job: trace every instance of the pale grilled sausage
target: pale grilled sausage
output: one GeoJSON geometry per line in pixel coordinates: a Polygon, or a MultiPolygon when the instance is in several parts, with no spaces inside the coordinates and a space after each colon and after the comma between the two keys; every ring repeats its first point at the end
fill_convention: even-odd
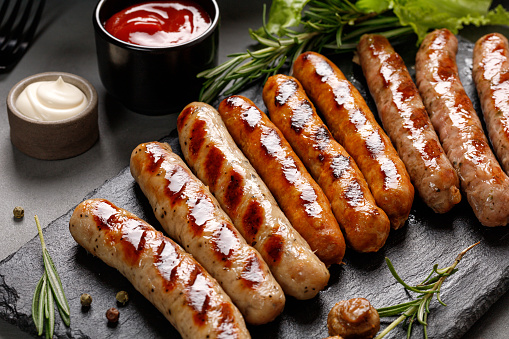
{"type": "Polygon", "coordinates": [[[380,119],[385,130],[391,139],[406,167],[413,184],[423,201],[437,213],[445,213],[461,201],[458,176],[443,150],[438,137],[432,125],[417,89],[401,57],[394,50],[388,40],[383,35],[367,34],[362,36],[357,47],[358,57],[371,94],[375,101],[380,119]]]}
{"type": "Polygon", "coordinates": [[[150,203],[157,218],[166,232],[197,260],[220,284],[243,314],[247,322],[253,324],[262,324],[271,321],[283,311],[285,300],[283,292],[260,255],[255,249],[248,245],[204,184],[195,177],[185,163],[172,151],[170,146],[164,143],[152,142],[139,145],[132,151],[130,167],[132,174],[150,203]]]}
{"type": "Polygon", "coordinates": [[[280,74],[270,77],[265,84],[263,92],[263,99],[269,111],[271,120],[279,129],[308,169],[311,174],[322,188],[329,200],[334,214],[342,229],[348,245],[355,250],[361,252],[371,252],[378,251],[385,243],[390,231],[390,223],[386,214],[376,204],[374,199],[362,174],[352,158],[339,143],[335,141],[327,128],[317,114],[312,103],[308,99],[301,85],[295,78],[280,74]]]}
{"type": "Polygon", "coordinates": [[[429,33],[421,44],[416,57],[416,75],[417,85],[434,127],[440,138],[443,147],[448,157],[458,173],[462,188],[476,216],[484,226],[499,226],[506,225],[509,220],[509,179],[500,166],[491,150],[475,110],[461,83],[456,63],[457,41],[456,37],[446,28],[429,33]]]}
{"type": "MultiPolygon", "coordinates": [[[[258,197],[257,202],[248,206],[246,217],[251,217],[252,210],[262,214],[261,220],[247,220],[243,227],[248,234],[252,232],[250,224],[256,225],[260,224],[260,230],[266,234],[259,239],[250,238],[258,243],[267,235],[267,240],[263,240],[262,246],[267,248],[259,249],[268,262],[272,261],[269,265],[286,293],[298,299],[308,299],[313,297],[326,286],[329,279],[329,272],[324,264],[312,251],[307,243],[293,227],[280,209],[270,208],[266,202],[277,205],[274,200],[261,199],[260,194],[270,197],[270,193],[265,186],[265,192],[253,187],[246,187],[246,191],[251,189],[258,197]]],[[[252,103],[248,104],[246,98],[236,97],[231,97],[224,100],[219,107],[219,112],[224,123],[223,128],[225,134],[227,129],[233,139],[262,178],[269,189],[273,188],[276,183],[288,190],[288,200],[297,194],[287,181],[283,181],[282,175],[277,169],[276,160],[269,162],[270,156],[258,159],[253,159],[254,155],[262,156],[261,145],[264,141],[256,138],[255,134],[260,128],[261,113],[252,103]],[[257,119],[257,122],[252,121],[254,129],[248,135],[241,116],[246,113],[238,104],[242,102],[252,108],[250,118],[257,119]],[[272,176],[268,182],[266,174],[270,172],[272,176]],[[254,148],[246,147],[246,142],[250,143],[254,148]],[[259,168],[260,160],[266,168],[259,168]],[[238,140],[239,134],[243,134],[242,140],[238,140]]],[[[292,172],[297,182],[302,179],[292,159],[288,159],[288,170],[292,172]]],[[[270,133],[265,136],[271,140],[279,136],[270,133]]],[[[273,143],[274,151],[279,152],[278,144],[273,143]]],[[[244,177],[248,177],[249,173],[245,173],[244,177]]],[[[311,204],[311,208],[318,206],[311,204]]]]}
{"type": "Polygon", "coordinates": [[[502,35],[498,33],[491,33],[480,38],[475,45],[473,55],[473,75],[479,97],[488,134],[500,163],[507,174],[509,174],[509,51],[508,40],[502,35]]]}
{"type": "Polygon", "coordinates": [[[103,199],[91,199],[80,203],[74,211],[69,223],[69,229],[74,239],[89,252],[96,256],[125,276],[141,294],[149,300],[170,322],[176,328],[183,338],[251,338],[241,314],[214,278],[191,256],[178,245],[148,224],[131,213],[122,209],[103,199]]]}
{"type": "MultiPolygon", "coordinates": [[[[177,125],[181,147],[186,161],[201,180],[208,186],[248,243],[253,245],[258,250],[269,266],[273,274],[285,292],[299,299],[308,299],[314,297],[328,282],[328,272],[319,264],[320,271],[309,271],[316,266],[317,261],[306,242],[292,227],[274,199],[272,194],[230,135],[219,114],[214,108],[207,104],[195,102],[187,105],[178,117],[177,125]]],[[[298,211],[306,207],[318,209],[316,197],[309,205],[292,207],[298,211]]],[[[291,201],[294,188],[287,186],[286,204],[291,201]]],[[[344,251],[344,240],[341,255],[340,262],[344,251]]],[[[310,195],[316,195],[313,190],[310,195]]],[[[309,185],[310,191],[314,188],[309,185]]],[[[303,182],[301,187],[307,184],[303,182]]]]}
{"type": "Polygon", "coordinates": [[[391,143],[389,138],[378,124],[375,118],[357,89],[348,81],[336,65],[322,55],[312,52],[307,52],[300,55],[293,64],[293,74],[300,82],[315,105],[324,116],[328,127],[334,137],[354,159],[364,176],[378,206],[383,209],[389,218],[393,229],[401,228],[408,218],[412,206],[414,195],[414,190],[405,167],[391,143]]]}

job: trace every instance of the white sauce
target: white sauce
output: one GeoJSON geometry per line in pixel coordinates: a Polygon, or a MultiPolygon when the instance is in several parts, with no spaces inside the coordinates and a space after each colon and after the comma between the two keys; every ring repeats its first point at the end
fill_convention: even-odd
{"type": "Polygon", "coordinates": [[[40,121],[56,121],[65,119],[81,113],[87,105],[87,99],[84,93],[80,89],[73,85],[65,82],[60,76],[56,81],[42,81],[33,83],[27,86],[19,96],[16,101],[16,106],[21,113],[30,118],[40,121]]]}

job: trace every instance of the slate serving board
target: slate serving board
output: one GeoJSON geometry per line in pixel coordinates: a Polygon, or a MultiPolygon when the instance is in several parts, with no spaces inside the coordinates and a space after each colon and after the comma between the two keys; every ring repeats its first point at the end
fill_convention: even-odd
{"type": "MultiPolygon", "coordinates": [[[[429,338],[458,338],[509,288],[509,240],[507,228],[484,228],[476,219],[465,199],[450,212],[444,215],[435,214],[416,197],[407,225],[402,230],[392,231],[384,248],[375,254],[357,254],[349,250],[344,260],[345,265],[331,267],[330,285],[313,300],[299,301],[289,297],[283,314],[270,324],[249,328],[253,338],[323,338],[328,336],[326,322],[328,312],[337,301],[354,297],[366,297],[376,308],[410,300],[411,296],[394,280],[385,263],[384,257],[389,257],[402,278],[411,284],[420,282],[436,263],[440,267],[449,266],[459,252],[477,241],[482,243],[468,253],[458,267],[460,271],[445,281],[442,290],[442,298],[449,306],[443,307],[433,301],[429,321],[429,338]]],[[[166,319],[117,272],[89,254],[75,243],[67,229],[72,210],[45,227],[44,234],[47,245],[61,278],[71,308],[71,326],[67,329],[57,315],[55,334],[57,338],[180,338],[178,334],[166,319]],[[117,306],[121,313],[119,323],[115,326],[108,325],[104,313],[111,306],[117,306]],[[129,291],[130,300],[126,306],[117,305],[114,294],[121,290],[129,291]],[[79,299],[81,293],[90,293],[94,299],[90,309],[81,308],[79,299]]],[[[43,271],[39,238],[35,237],[17,252],[0,262],[0,317],[34,335],[36,330],[31,318],[32,293],[43,271]]],[[[84,198],[105,198],[145,219],[161,230],[146,199],[126,168],[84,198]]],[[[479,105],[471,76],[472,43],[460,37],[460,51],[457,59],[463,83],[479,113],[479,105]]],[[[352,54],[332,58],[364,96],[373,110],[374,104],[367,92],[361,69],[351,63],[352,54]]],[[[264,109],[260,84],[255,84],[243,93],[264,109]]],[[[402,54],[408,65],[413,65],[416,50],[399,45],[395,48],[402,54]]],[[[177,135],[174,130],[164,141],[169,142],[174,150],[180,152],[177,135]]],[[[404,337],[405,329],[400,326],[388,338],[404,337]]],[[[422,330],[416,325],[413,338],[422,338],[422,330]]],[[[390,322],[384,318],[382,328],[390,322]]]]}

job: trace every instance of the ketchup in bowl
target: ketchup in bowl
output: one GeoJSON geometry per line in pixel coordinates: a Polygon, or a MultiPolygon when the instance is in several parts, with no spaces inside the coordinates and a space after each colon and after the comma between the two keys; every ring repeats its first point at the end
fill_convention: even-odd
{"type": "Polygon", "coordinates": [[[201,35],[208,29],[211,24],[211,19],[207,12],[199,5],[191,1],[183,0],[175,1],[159,1],[140,3],[127,8],[115,14],[105,22],[105,29],[115,37],[126,42],[143,46],[152,47],[167,47],[183,43],[193,39],[201,35]]]}

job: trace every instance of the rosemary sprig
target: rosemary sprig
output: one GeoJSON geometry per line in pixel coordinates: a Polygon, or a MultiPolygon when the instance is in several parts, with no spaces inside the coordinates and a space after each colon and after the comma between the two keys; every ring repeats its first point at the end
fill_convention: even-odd
{"type": "Polygon", "coordinates": [[[42,230],[37,214],[35,219],[42,248],[44,268],[44,272],[36,287],[33,297],[32,304],[32,317],[38,332],[39,336],[45,331],[45,338],[53,338],[55,315],[54,306],[56,302],[58,310],[65,325],[70,327],[70,311],[67,299],[66,299],[60,279],[53,262],[46,247],[42,232],[42,230]]]}
{"type": "Polygon", "coordinates": [[[209,102],[220,95],[229,95],[235,93],[253,81],[276,74],[283,66],[293,62],[298,55],[305,51],[312,50],[320,52],[324,49],[329,49],[338,52],[350,51],[354,49],[361,35],[368,32],[376,32],[389,38],[406,35],[412,32],[411,27],[402,27],[397,17],[392,13],[364,13],[354,4],[347,0],[311,0],[308,5],[308,9],[304,11],[298,31],[286,28],[281,36],[270,34],[266,28],[265,21],[265,7],[263,17],[263,28],[258,31],[250,31],[250,35],[257,43],[257,50],[230,55],[229,60],[214,68],[202,72],[197,76],[205,79],[200,95],[200,101],[209,102]]]}
{"type": "Polygon", "coordinates": [[[378,335],[375,339],[381,339],[406,319],[409,319],[408,323],[407,338],[410,338],[413,323],[416,319],[423,327],[424,338],[428,338],[427,333],[427,317],[430,312],[429,306],[432,300],[434,295],[436,295],[437,301],[444,306],[447,305],[440,299],[440,290],[442,285],[446,278],[453,274],[457,271],[456,267],[464,255],[471,249],[481,242],[477,242],[462,251],[456,258],[452,265],[438,270],[438,265],[434,265],[432,272],[419,284],[415,286],[410,286],[403,281],[396,272],[390,260],[386,257],[386,262],[390,271],[397,281],[404,286],[405,289],[419,294],[418,298],[409,302],[402,303],[392,306],[377,309],[380,317],[400,316],[381,332],[378,335]]]}

